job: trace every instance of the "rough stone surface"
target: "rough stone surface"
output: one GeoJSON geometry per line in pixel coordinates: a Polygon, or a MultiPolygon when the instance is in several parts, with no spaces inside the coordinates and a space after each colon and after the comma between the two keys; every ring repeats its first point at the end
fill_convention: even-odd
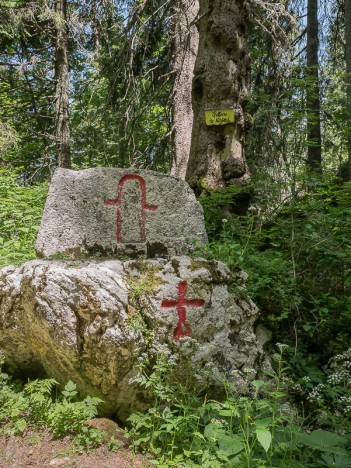
{"type": "Polygon", "coordinates": [[[95,395],[103,399],[105,414],[116,412],[119,419],[125,419],[131,411],[146,409],[150,398],[134,379],[138,373],[138,363],[146,356],[155,361],[163,353],[176,360],[179,373],[190,362],[195,368],[194,385],[198,384],[209,394],[223,391],[223,379],[236,389],[246,388],[249,381],[256,378],[264,358],[262,346],[254,331],[254,324],[258,317],[258,309],[246,295],[244,286],[245,276],[240,272],[234,277],[223,263],[180,256],[165,260],[87,261],[39,260],[31,261],[18,268],[10,266],[0,271],[0,346],[10,370],[37,374],[41,371],[63,383],[73,380],[83,394],[95,395]],[[235,281],[237,285],[237,293],[231,293],[227,287],[235,281]]]}
{"type": "Polygon", "coordinates": [[[96,168],[79,171],[64,169],[57,169],[52,180],[36,245],[37,254],[41,257],[48,257],[58,254],[67,254],[73,257],[100,252],[104,254],[119,253],[153,258],[159,256],[165,257],[173,255],[189,253],[197,243],[207,242],[202,208],[187,183],[177,178],[150,171],[130,169],[106,168],[96,168]]]}

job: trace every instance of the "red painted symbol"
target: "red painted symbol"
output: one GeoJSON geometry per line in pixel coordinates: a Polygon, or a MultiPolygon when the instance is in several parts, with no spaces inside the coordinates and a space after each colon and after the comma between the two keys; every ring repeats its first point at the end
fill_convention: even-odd
{"type": "Polygon", "coordinates": [[[117,232],[116,237],[118,242],[121,242],[122,211],[122,201],[123,187],[126,181],[131,180],[135,180],[139,182],[141,193],[141,216],[140,237],[140,241],[133,241],[136,243],[142,243],[146,241],[145,224],[146,226],[146,210],[152,211],[156,211],[158,207],[154,205],[150,205],[146,203],[146,184],[145,180],[141,176],[134,174],[127,174],[122,177],[119,182],[117,190],[117,198],[112,200],[106,200],[103,204],[111,206],[117,206],[117,232]]]}
{"type": "Polygon", "coordinates": [[[180,338],[192,335],[192,330],[190,326],[186,320],[186,307],[201,307],[204,305],[204,301],[200,299],[196,299],[190,300],[186,299],[187,285],[187,281],[183,281],[179,283],[178,290],[178,300],[174,300],[166,299],[161,302],[161,307],[168,308],[175,307],[178,314],[179,320],[176,328],[173,333],[173,337],[174,341],[179,341],[180,338]]]}

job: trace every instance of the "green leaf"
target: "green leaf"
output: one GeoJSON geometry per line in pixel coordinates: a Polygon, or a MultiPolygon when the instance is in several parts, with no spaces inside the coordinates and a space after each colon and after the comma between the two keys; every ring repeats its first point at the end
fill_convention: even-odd
{"type": "Polygon", "coordinates": [[[195,432],[193,435],[200,438],[200,439],[205,440],[205,439],[204,435],[199,432],[195,432]]]}
{"type": "Polygon", "coordinates": [[[21,419],[15,422],[17,423],[15,424],[17,429],[21,432],[22,432],[26,429],[27,425],[27,422],[23,419],[21,419]]]}
{"type": "Polygon", "coordinates": [[[252,384],[256,391],[257,393],[259,389],[265,385],[265,382],[262,380],[256,380],[252,381],[252,384]]]}
{"type": "Polygon", "coordinates": [[[254,421],[256,426],[257,427],[261,428],[268,427],[272,422],[272,418],[264,418],[262,419],[258,419],[254,421]]]}
{"type": "Polygon", "coordinates": [[[319,430],[314,430],[311,434],[307,434],[303,433],[299,435],[299,439],[308,445],[312,447],[320,446],[333,447],[345,443],[345,438],[337,434],[325,430],[317,429],[319,430]]]}
{"type": "Polygon", "coordinates": [[[65,390],[68,391],[72,391],[76,390],[76,384],[70,380],[70,382],[69,380],[65,386],[65,390]]]}
{"type": "Polygon", "coordinates": [[[238,412],[236,408],[233,408],[233,410],[227,409],[223,409],[218,411],[218,413],[221,417],[222,416],[228,417],[237,416],[238,412]]]}
{"type": "Polygon", "coordinates": [[[244,449],[244,445],[242,439],[239,435],[233,434],[231,435],[224,435],[219,438],[219,448],[228,456],[236,455],[244,449]]]}
{"type": "Polygon", "coordinates": [[[329,467],[342,468],[350,468],[351,466],[351,457],[342,456],[336,455],[337,456],[326,455],[322,455],[322,458],[325,463],[325,466],[329,467]]]}
{"type": "Polygon", "coordinates": [[[309,434],[302,433],[298,435],[298,441],[311,448],[326,452],[338,454],[342,455],[348,453],[343,449],[338,446],[345,444],[346,438],[339,435],[331,432],[318,429],[309,434]]]}
{"type": "Polygon", "coordinates": [[[212,441],[216,441],[222,436],[225,434],[225,430],[221,425],[215,424],[209,424],[205,427],[204,432],[204,434],[207,440],[212,441]]]}
{"type": "Polygon", "coordinates": [[[263,427],[256,427],[256,436],[258,441],[262,446],[266,452],[268,451],[270,447],[272,442],[272,438],[271,434],[269,430],[263,427]]]}

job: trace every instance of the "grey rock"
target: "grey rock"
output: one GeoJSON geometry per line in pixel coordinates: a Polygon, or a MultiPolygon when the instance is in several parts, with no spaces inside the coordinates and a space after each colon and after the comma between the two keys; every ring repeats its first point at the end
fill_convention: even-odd
{"type": "Polygon", "coordinates": [[[266,328],[261,324],[259,324],[256,328],[255,330],[257,339],[258,341],[261,345],[263,347],[272,340],[272,332],[266,328]]]}
{"type": "Polygon", "coordinates": [[[187,183],[182,180],[159,173],[144,170],[109,168],[98,168],[76,171],[61,168],[56,170],[50,188],[36,244],[36,250],[39,257],[49,257],[58,254],[65,254],[75,257],[97,253],[108,255],[112,253],[126,254],[136,257],[164,257],[179,254],[186,254],[193,250],[196,244],[208,242],[204,224],[203,210],[187,183]]]}
{"type": "Polygon", "coordinates": [[[136,381],[142,359],[158,360],[162,354],[168,356],[169,362],[175,361],[177,372],[182,372],[189,364],[194,368],[193,381],[209,394],[217,395],[224,392],[223,380],[234,390],[247,389],[249,381],[257,377],[264,360],[262,345],[255,335],[254,324],[258,317],[258,310],[242,288],[237,295],[230,292],[229,285],[233,279],[229,270],[223,263],[179,256],[169,259],[88,261],[38,260],[28,262],[19,268],[7,267],[0,271],[0,349],[5,355],[7,365],[14,370],[36,373],[42,371],[64,384],[69,380],[74,381],[83,395],[97,396],[104,400],[103,413],[110,414],[115,412],[122,421],[133,411],[146,409],[150,402],[150,397],[136,381]]]}
{"type": "Polygon", "coordinates": [[[60,458],[56,458],[52,459],[49,463],[49,466],[66,466],[66,467],[75,462],[72,458],[68,457],[58,457],[60,458]]]}

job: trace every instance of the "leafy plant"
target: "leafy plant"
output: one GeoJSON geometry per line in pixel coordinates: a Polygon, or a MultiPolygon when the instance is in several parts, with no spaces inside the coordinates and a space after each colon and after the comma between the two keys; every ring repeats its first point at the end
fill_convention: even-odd
{"type": "Polygon", "coordinates": [[[13,264],[17,265],[35,257],[34,244],[41,218],[47,190],[46,184],[30,187],[23,185],[18,177],[13,173],[4,170],[0,170],[0,268],[9,264],[13,264]]]}
{"type": "Polygon", "coordinates": [[[258,380],[252,382],[252,396],[234,395],[228,394],[224,402],[202,399],[187,388],[183,381],[176,378],[176,362],[165,355],[161,355],[149,376],[145,373],[145,362],[141,363],[140,385],[153,390],[155,398],[153,407],[146,413],[135,413],[129,419],[131,426],[129,434],[134,439],[134,448],[151,452],[155,458],[152,463],[159,466],[196,467],[255,467],[274,466],[287,467],[294,466],[301,467],[325,466],[328,456],[341,457],[347,462],[351,461],[345,448],[349,442],[347,437],[321,430],[315,431],[310,434],[302,431],[297,414],[289,402],[287,395],[283,390],[286,368],[282,356],[286,346],[280,345],[279,351],[276,355],[276,371],[268,381],[258,380]]]}
{"type": "Polygon", "coordinates": [[[54,390],[58,388],[58,383],[53,379],[35,380],[24,385],[17,381],[13,381],[9,375],[1,371],[3,360],[0,355],[0,431],[9,434],[19,434],[24,432],[28,427],[47,428],[57,437],[71,435],[77,445],[81,448],[86,448],[101,445],[103,433],[97,429],[86,425],[86,421],[97,415],[97,408],[101,401],[97,398],[87,397],[83,400],[78,400],[78,394],[75,383],[69,381],[57,398],[53,398],[54,390]]]}

